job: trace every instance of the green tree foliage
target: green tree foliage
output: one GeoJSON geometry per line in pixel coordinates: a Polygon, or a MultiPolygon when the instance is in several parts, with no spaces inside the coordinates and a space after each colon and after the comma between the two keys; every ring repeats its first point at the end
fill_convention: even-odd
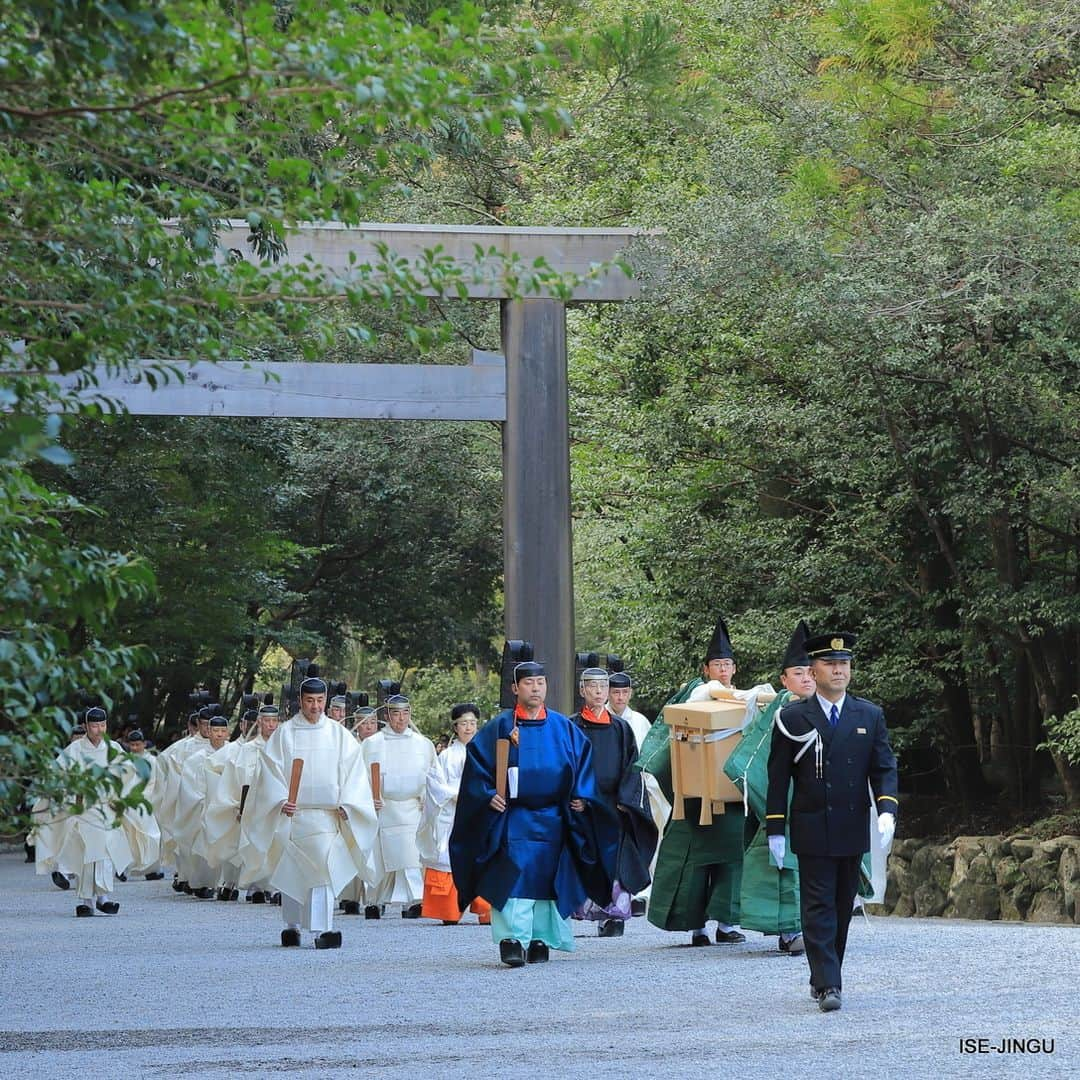
{"type": "MultiPolygon", "coordinates": [[[[466,270],[435,253],[424,267],[411,271],[388,253],[334,281],[312,266],[287,268],[273,259],[282,249],[284,223],[300,219],[358,222],[394,179],[390,165],[424,160],[424,133],[447,127],[490,133],[560,127],[563,118],[531,93],[551,54],[534,33],[495,27],[471,4],[431,12],[424,23],[409,21],[401,5],[303,4],[277,0],[51,0],[0,4],[0,366],[5,417],[0,422],[0,533],[4,538],[4,604],[0,612],[0,696],[6,812],[13,812],[26,776],[39,774],[77,687],[107,696],[129,688],[140,655],[133,640],[118,648],[109,620],[122,603],[145,602],[153,578],[131,540],[115,533],[101,550],[83,543],[85,508],[28,477],[29,464],[65,465],[47,407],[60,393],[44,375],[74,372],[91,385],[94,365],[123,371],[136,359],[152,362],[147,378],[158,381],[187,360],[258,356],[275,351],[313,355],[341,334],[369,340],[372,304],[399,314],[415,347],[438,338],[422,288],[452,292],[466,270]],[[220,252],[214,241],[223,218],[248,223],[250,252],[220,252]]],[[[187,480],[204,503],[189,507],[187,550],[166,568],[182,576],[184,558],[292,566],[300,546],[284,551],[228,521],[209,527],[222,494],[196,467],[187,480]]],[[[247,596],[193,597],[176,592],[236,625],[247,596]]],[[[541,268],[529,267],[521,280],[560,284],[541,268]]]]}
{"type": "MultiPolygon", "coordinates": [[[[580,403],[576,463],[582,626],[636,660],[657,698],[694,664],[716,611],[730,615],[746,676],[772,674],[787,630],[801,614],[818,626],[845,624],[861,631],[858,689],[884,701],[912,760],[929,747],[942,762],[947,790],[961,800],[981,794],[983,774],[1002,780],[1018,805],[1037,801],[1042,721],[1066,713],[1077,687],[1080,646],[1080,529],[1078,477],[1077,118],[1078,25],[1070,4],[853,0],[812,10],[800,5],[717,4],[712,50],[689,56],[709,71],[715,106],[705,132],[673,137],[656,179],[630,189],[643,221],[670,229],[669,256],[646,303],[580,327],[574,393],[580,403]],[[689,199],[685,160],[697,162],[695,196],[689,199]]],[[[1072,803],[1080,796],[1075,767],[1055,753],[1059,776],[1072,803]]],[[[686,37],[699,30],[686,14],[686,37]]]]}

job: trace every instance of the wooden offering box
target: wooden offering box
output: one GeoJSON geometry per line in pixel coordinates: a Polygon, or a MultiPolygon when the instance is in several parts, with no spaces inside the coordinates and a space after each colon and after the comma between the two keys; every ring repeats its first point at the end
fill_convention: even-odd
{"type": "Polygon", "coordinates": [[[701,798],[700,825],[712,824],[713,813],[725,813],[724,802],[743,802],[743,795],[723,771],[724,764],[741,737],[746,708],[744,701],[710,700],[665,706],[662,716],[671,729],[671,772],[674,798],[672,816],[676,821],[685,819],[685,798],[701,798]]]}

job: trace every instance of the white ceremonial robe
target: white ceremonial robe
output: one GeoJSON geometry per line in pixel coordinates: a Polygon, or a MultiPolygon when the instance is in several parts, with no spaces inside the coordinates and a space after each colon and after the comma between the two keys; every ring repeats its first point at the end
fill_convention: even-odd
{"type": "Polygon", "coordinates": [[[196,852],[195,845],[202,827],[202,815],[206,799],[208,773],[207,762],[213,750],[209,740],[201,740],[201,744],[186,756],[181,772],[173,828],[176,847],[177,869],[181,881],[186,881],[192,889],[209,888],[216,883],[217,875],[202,856],[196,852]]]}
{"type": "MultiPolygon", "coordinates": [[[[125,834],[132,852],[131,872],[144,874],[157,871],[160,863],[161,843],[161,832],[155,813],[144,809],[129,809],[124,812],[121,826],[125,834]]],[[[159,773],[154,756],[145,752],[138,757],[150,768],[150,775],[143,791],[143,797],[153,805],[155,801],[159,773]]],[[[124,790],[126,794],[143,779],[130,762],[125,765],[128,775],[124,790]]]]}
{"type": "Polygon", "coordinates": [[[169,865],[177,866],[176,818],[183,764],[188,756],[198,748],[208,746],[208,741],[197,734],[179,739],[159,753],[157,760],[159,776],[156,787],[155,816],[162,834],[162,861],[169,865]]]}
{"type": "Polygon", "coordinates": [[[319,931],[331,929],[334,898],[358,875],[365,881],[375,881],[371,855],[378,824],[359,743],[341,726],[324,714],[313,725],[299,714],[279,726],[262,750],[241,825],[241,886],[268,880],[271,888],[282,893],[282,915],[287,925],[303,925],[305,929],[319,931]],[[293,760],[304,760],[296,811],[290,818],[280,812],[287,799],[293,760]]]}
{"type": "Polygon", "coordinates": [[[417,836],[418,845],[423,867],[450,873],[449,843],[466,756],[466,745],[454,739],[438,757],[427,776],[423,813],[417,836]]]}
{"type": "Polygon", "coordinates": [[[381,904],[396,902],[410,904],[421,901],[423,894],[423,879],[417,837],[422,815],[427,776],[437,759],[433,743],[411,727],[399,735],[387,727],[368,738],[361,746],[369,772],[372,762],[379,762],[383,806],[379,814],[379,828],[377,850],[379,859],[377,868],[381,873],[376,901],[381,904]]]}
{"type": "Polygon", "coordinates": [[[243,789],[251,786],[265,740],[257,734],[252,740],[228,743],[208,758],[207,796],[203,814],[202,828],[194,850],[205,859],[211,868],[220,870],[220,885],[236,886],[241,870],[239,855],[241,829],[239,812],[243,789]]]}
{"type": "MultiPolygon", "coordinates": [[[[77,878],[77,898],[91,902],[110,893],[114,886],[114,874],[124,872],[132,862],[132,851],[122,828],[113,828],[117,816],[105,802],[94,803],[76,815],[71,805],[53,805],[42,800],[36,807],[36,873],[47,874],[54,870],[77,878]]],[[[84,735],[66,746],[56,758],[57,767],[64,770],[74,767],[124,770],[124,763],[109,760],[110,747],[115,753],[122,749],[104,738],[95,748],[84,735]]]]}

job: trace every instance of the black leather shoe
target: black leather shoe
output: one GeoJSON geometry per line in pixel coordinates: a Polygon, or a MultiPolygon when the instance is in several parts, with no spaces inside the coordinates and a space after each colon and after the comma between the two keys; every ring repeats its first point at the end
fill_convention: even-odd
{"type": "Polygon", "coordinates": [[[403,908],[400,916],[405,919],[417,919],[421,917],[421,903],[416,903],[403,908]]]}
{"type": "Polygon", "coordinates": [[[184,887],[185,883],[180,881],[178,878],[174,877],[171,886],[174,892],[179,893],[184,892],[184,887]]]}
{"type": "Polygon", "coordinates": [[[219,901],[227,901],[231,900],[231,890],[225,887],[219,887],[216,894],[216,899],[219,901]]]}
{"type": "Polygon", "coordinates": [[[104,914],[113,915],[117,914],[119,910],[119,903],[114,901],[107,901],[99,898],[96,902],[96,909],[104,914]]]}
{"type": "Polygon", "coordinates": [[[616,919],[609,919],[600,923],[598,929],[598,936],[604,938],[612,938],[624,936],[624,921],[616,919]]]}
{"type": "Polygon", "coordinates": [[[703,933],[693,933],[690,944],[695,947],[710,946],[712,943],[707,934],[703,933]]]}
{"type": "Polygon", "coordinates": [[[745,935],[735,930],[729,931],[722,931],[718,928],[715,935],[716,944],[733,944],[742,943],[747,940],[745,935]]]}
{"type": "Polygon", "coordinates": [[[781,935],[779,941],[779,951],[793,955],[801,955],[805,953],[805,945],[802,935],[800,934],[786,941],[781,935]]]}
{"type": "Polygon", "coordinates": [[[84,903],[79,903],[76,908],[76,917],[93,917],[94,913],[93,907],[84,903]]]}
{"type": "Polygon", "coordinates": [[[632,899],[631,904],[631,917],[638,917],[645,916],[647,911],[647,902],[643,899],[632,899]]]}
{"type": "Polygon", "coordinates": [[[159,871],[160,872],[149,873],[145,875],[145,880],[149,881],[153,881],[160,880],[164,878],[164,873],[159,871]]]}
{"type": "Polygon", "coordinates": [[[501,962],[507,966],[513,968],[524,966],[525,958],[521,943],[515,939],[503,939],[499,944],[501,962]]]}
{"type": "Polygon", "coordinates": [[[376,920],[381,918],[381,910],[379,905],[369,905],[364,908],[364,917],[369,920],[374,919],[376,920]]]}
{"type": "Polygon", "coordinates": [[[248,899],[248,902],[255,904],[265,904],[267,899],[265,891],[254,891],[248,899]]]}
{"type": "Polygon", "coordinates": [[[67,877],[58,871],[53,871],[51,875],[51,879],[54,885],[58,888],[65,891],[70,889],[70,882],[67,877]]]}
{"type": "Polygon", "coordinates": [[[327,949],[336,949],[341,947],[342,939],[342,934],[338,931],[328,931],[318,934],[315,940],[315,948],[320,950],[327,949]]]}
{"type": "Polygon", "coordinates": [[[545,943],[539,940],[532,940],[529,945],[527,950],[526,959],[529,964],[544,963],[548,962],[549,958],[549,948],[545,943]]]}
{"type": "Polygon", "coordinates": [[[126,873],[117,873],[115,878],[121,882],[127,883],[127,878],[126,873]]]}
{"type": "Polygon", "coordinates": [[[361,914],[361,907],[358,901],[346,900],[342,902],[342,914],[349,915],[357,916],[361,914]]]}
{"type": "Polygon", "coordinates": [[[268,901],[271,905],[281,906],[282,901],[280,892],[276,892],[271,894],[268,901]]]}
{"type": "Polygon", "coordinates": [[[299,929],[291,928],[287,928],[281,932],[281,943],[282,947],[299,947],[301,944],[301,935],[299,929]]]}
{"type": "Polygon", "coordinates": [[[820,1010],[824,1012],[834,1011],[841,1009],[841,994],[839,989],[833,987],[829,987],[822,991],[818,1002],[820,1010]]]}
{"type": "Polygon", "coordinates": [[[201,887],[203,888],[193,889],[191,895],[199,899],[212,899],[214,896],[214,890],[209,887],[201,887]]]}

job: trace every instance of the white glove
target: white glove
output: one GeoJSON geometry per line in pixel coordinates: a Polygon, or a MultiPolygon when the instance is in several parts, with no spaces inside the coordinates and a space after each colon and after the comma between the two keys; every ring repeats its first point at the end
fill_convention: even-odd
{"type": "Polygon", "coordinates": [[[772,856],[778,869],[782,870],[786,851],[786,840],[784,835],[774,835],[768,837],[768,845],[772,856]]]}
{"type": "Polygon", "coordinates": [[[883,849],[889,849],[895,832],[895,817],[893,813],[889,812],[879,813],[878,822],[878,829],[883,849]]]}

